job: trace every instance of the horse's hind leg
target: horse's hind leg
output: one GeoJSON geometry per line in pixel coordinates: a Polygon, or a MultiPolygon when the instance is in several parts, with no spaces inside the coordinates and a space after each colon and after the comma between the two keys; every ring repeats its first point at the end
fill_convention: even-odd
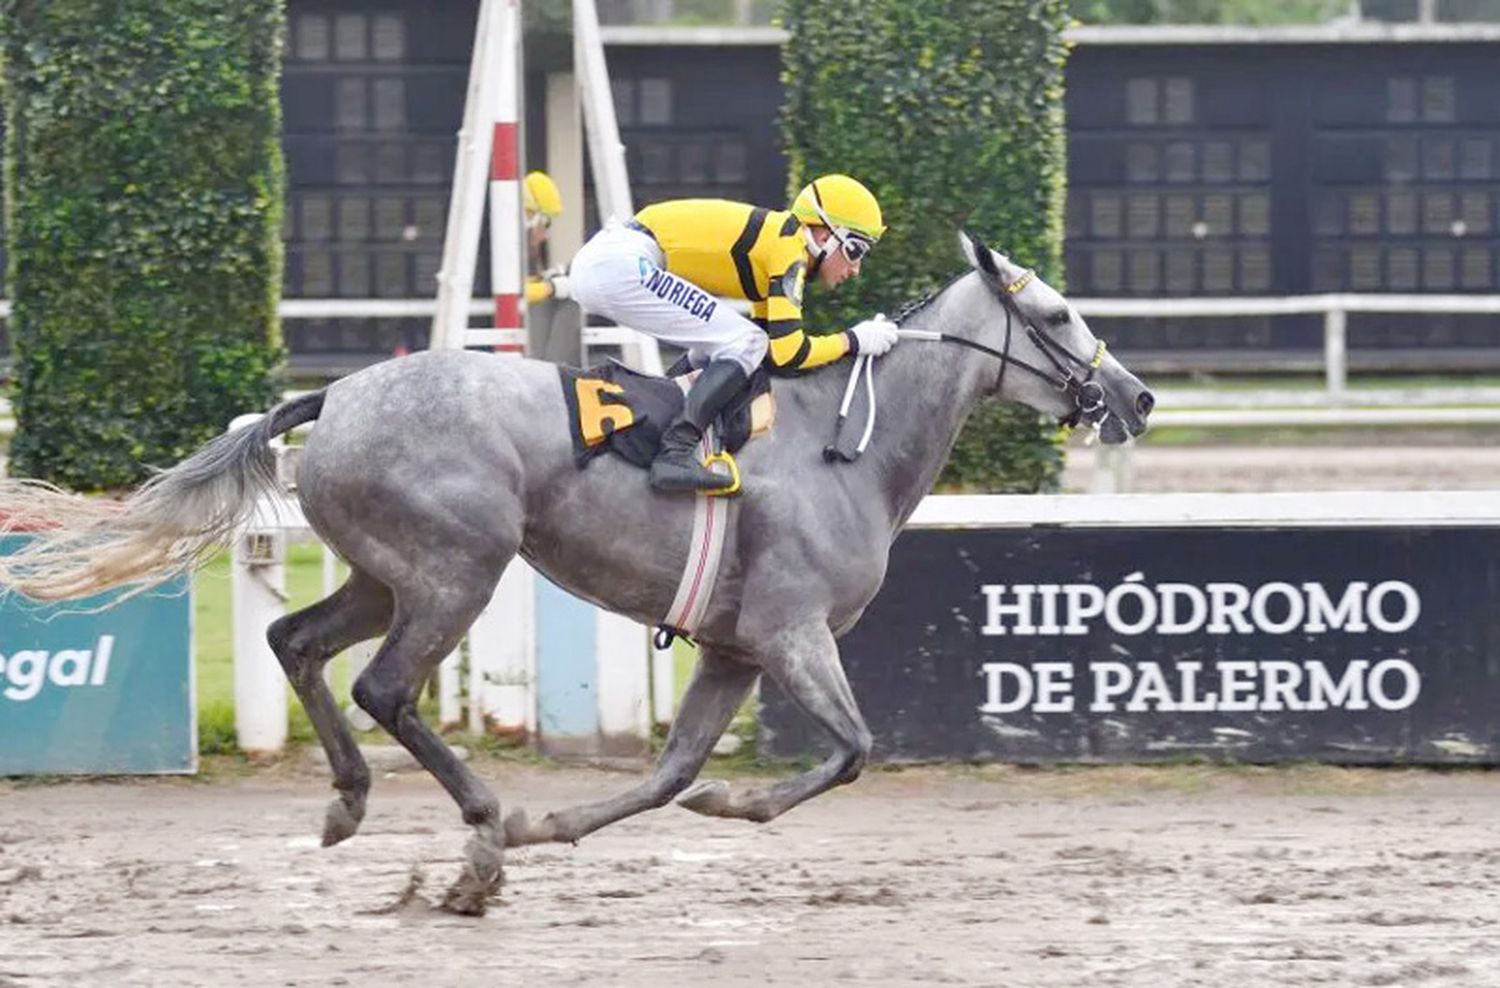
{"type": "Polygon", "coordinates": [[[458,760],[439,736],[422,720],[416,708],[421,686],[440,661],[448,655],[489,599],[499,575],[499,568],[458,566],[451,569],[443,587],[422,583],[397,589],[394,621],[379,651],[353,688],[354,700],[408,750],[439,781],[460,806],[464,821],[476,829],[468,847],[468,866],[448,893],[443,907],[467,915],[483,915],[488,900],[498,891],[502,878],[503,837],[499,819],[499,802],[489,788],[458,760]]]}
{"type": "Polygon", "coordinates": [[[839,661],[836,641],[825,625],[787,630],[760,658],[762,666],[788,696],[832,736],[837,750],[817,767],[790,779],[765,788],[734,793],[724,782],[712,781],[699,784],[679,799],[679,805],[702,814],[763,822],[775,818],[800,803],[835,786],[852,782],[859,775],[871,749],[872,737],[862,717],[839,661]]]}
{"type": "Polygon", "coordinates": [[[355,834],[363,817],[371,777],[347,724],[321,674],[327,660],[350,646],[383,633],[391,620],[392,596],[385,586],[358,570],[352,570],[347,582],[327,598],[303,610],[276,620],[267,631],[267,638],[302,703],[329,758],[337,796],[326,811],[322,842],[329,847],[355,834]]]}
{"type": "Polygon", "coordinates": [[[643,783],[610,799],[551,813],[532,824],[521,809],[514,812],[505,820],[505,836],[509,847],[547,841],[570,842],[624,817],[664,805],[693,782],[718,740],[759,675],[760,669],[735,661],[718,652],[705,648],[673,723],[666,746],[651,777],[643,783]]]}

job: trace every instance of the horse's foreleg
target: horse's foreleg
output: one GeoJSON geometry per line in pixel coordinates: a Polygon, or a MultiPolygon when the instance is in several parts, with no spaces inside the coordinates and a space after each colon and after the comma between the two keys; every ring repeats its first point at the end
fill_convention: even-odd
{"type": "Polygon", "coordinates": [[[352,645],[383,633],[390,621],[393,601],[387,587],[356,569],[344,585],[323,601],[273,622],[266,636],[303,706],[328,756],[338,795],[326,809],[322,843],[329,847],[355,834],[363,817],[370,781],[369,771],[343,716],[321,675],[327,660],[352,645]]]}
{"type": "Polygon", "coordinates": [[[464,821],[476,829],[467,847],[467,864],[463,873],[448,892],[443,908],[467,915],[482,915],[490,898],[497,893],[502,881],[503,834],[500,829],[498,800],[488,786],[463,764],[419,715],[417,705],[421,687],[434,668],[451,651],[487,602],[495,581],[466,573],[454,586],[424,593],[406,590],[397,591],[395,622],[372,662],[354,685],[355,700],[438,780],[460,806],[464,821]]]}
{"type": "Polygon", "coordinates": [[[551,841],[570,842],[625,817],[663,806],[692,783],[759,675],[760,669],[734,661],[710,649],[704,649],[673,723],[666,745],[653,774],[643,783],[612,798],[551,813],[532,823],[521,809],[510,813],[505,822],[505,835],[509,847],[551,841]]]}
{"type": "Polygon", "coordinates": [[[845,784],[857,778],[871,750],[872,737],[859,711],[840,664],[835,639],[826,627],[818,626],[779,636],[774,649],[762,656],[762,666],[788,696],[832,736],[837,750],[816,768],[770,787],[734,792],[725,782],[711,781],[696,785],[677,801],[686,808],[702,814],[764,822],[777,817],[794,806],[837,785],[845,784]]]}

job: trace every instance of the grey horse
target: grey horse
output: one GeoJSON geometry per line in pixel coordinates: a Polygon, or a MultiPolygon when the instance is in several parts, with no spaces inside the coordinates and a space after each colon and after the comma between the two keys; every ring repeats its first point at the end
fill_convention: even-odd
{"type": "Polygon", "coordinates": [[[135,587],[190,568],[230,541],[260,495],[274,486],[268,440],[316,418],[299,472],[298,498],[312,527],[350,566],[349,580],[326,600],[272,623],[267,636],[329,755],[337,794],[326,814],[322,842],[332,845],[354,835],[364,815],[371,775],[320,672],[328,658],[358,642],[384,634],[384,642],[353,688],[354,700],[440,780],[473,830],[463,872],[447,893],[446,908],[478,915],[500,886],[503,848],[547,841],[574,841],[610,823],[673,800],[700,814],[763,822],[860,773],[873,743],[840,665],[837,638],[853,626],[882,583],[892,542],[937,476],[964,421],[980,398],[997,395],[1096,428],[1106,444],[1143,432],[1154,400],[1144,385],[1104,350],[1073,306],[1033,273],[969,237],[960,238],[972,269],[908,316],[902,327],[934,340],[911,339],[880,360],[874,374],[883,412],[868,450],[853,463],[829,464],[823,455],[843,392],[844,375],[831,371],[776,382],[777,426],[741,451],[746,490],[735,498],[719,581],[699,632],[700,657],[657,766],[648,779],[611,798],[530,818],[521,810],[503,818],[497,798],[417,714],[420,687],[485,606],[504,568],[518,553],[559,585],[600,606],[653,625],[669,610],[689,548],[693,498],[652,492],[643,472],[609,456],[577,469],[557,367],[540,362],[456,351],[426,352],[376,365],[274,409],[261,421],[216,439],[181,464],[154,477],[116,510],[19,480],[0,485],[0,516],[58,525],[0,565],[0,584],[41,599],[74,597],[112,587],[135,587]],[[727,723],[764,672],[833,738],[835,752],[809,771],[765,787],[736,790],[719,781],[692,785],[727,723]]]}

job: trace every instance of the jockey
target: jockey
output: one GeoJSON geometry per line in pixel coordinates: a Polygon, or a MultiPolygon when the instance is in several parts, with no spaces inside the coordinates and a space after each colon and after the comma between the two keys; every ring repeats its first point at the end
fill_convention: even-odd
{"type": "Polygon", "coordinates": [[[541,171],[532,171],[526,175],[522,188],[528,252],[528,275],[525,287],[525,297],[528,304],[535,304],[551,299],[565,299],[569,297],[568,279],[562,267],[544,270],[543,246],[548,238],[551,223],[564,211],[560,190],[548,174],[541,171]]]}
{"type": "Polygon", "coordinates": [[[818,367],[850,354],[884,355],[898,340],[895,324],[879,318],[866,320],[839,334],[810,336],[802,328],[803,287],[809,275],[829,289],[860,273],[863,259],[885,231],[879,202],[863,184],[845,175],[825,175],[804,187],[786,212],[725,200],[672,200],[648,206],[624,224],[613,220],[581,249],[571,267],[572,295],[585,309],[687,349],[690,363],[703,369],[685,399],[683,412],[666,429],[649,477],[654,488],[672,491],[719,490],[733,485],[731,479],[705,468],[694,453],[703,433],[721,410],[747,386],[749,377],[765,361],[772,373],[794,373],[818,367]],[[717,302],[719,295],[751,301],[751,319],[717,302]]]}

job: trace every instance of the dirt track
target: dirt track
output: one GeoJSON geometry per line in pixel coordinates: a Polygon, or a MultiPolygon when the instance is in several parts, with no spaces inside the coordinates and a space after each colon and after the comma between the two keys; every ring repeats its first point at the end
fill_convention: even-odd
{"type": "MultiPolygon", "coordinates": [[[[85,984],[763,985],[924,984],[1032,986],[1499,985],[1500,775],[1308,768],[1224,770],[1185,766],[1041,772],[1002,768],[877,772],[766,827],[704,820],[673,807],[614,827],[573,846],[531,848],[511,854],[505,904],[475,921],[428,908],[455,870],[464,835],[451,804],[425,776],[379,778],[363,834],[332,851],[315,846],[326,782],[286,769],[232,782],[159,781],[0,787],[0,985],[85,984]],[[414,872],[427,882],[405,906],[398,904],[414,872]]],[[[537,811],[628,784],[630,774],[482,764],[509,803],[537,811]]]]}
{"type": "MultiPolygon", "coordinates": [[[[1455,445],[1438,435],[1423,443],[1420,436],[1405,434],[1382,443],[1373,439],[1368,445],[1166,446],[1143,444],[1131,450],[1129,492],[1235,492],[1349,490],[1491,490],[1500,488],[1500,449],[1481,445],[1455,445]]],[[[1063,480],[1065,492],[1090,491],[1098,448],[1070,443],[1063,480]]]]}

